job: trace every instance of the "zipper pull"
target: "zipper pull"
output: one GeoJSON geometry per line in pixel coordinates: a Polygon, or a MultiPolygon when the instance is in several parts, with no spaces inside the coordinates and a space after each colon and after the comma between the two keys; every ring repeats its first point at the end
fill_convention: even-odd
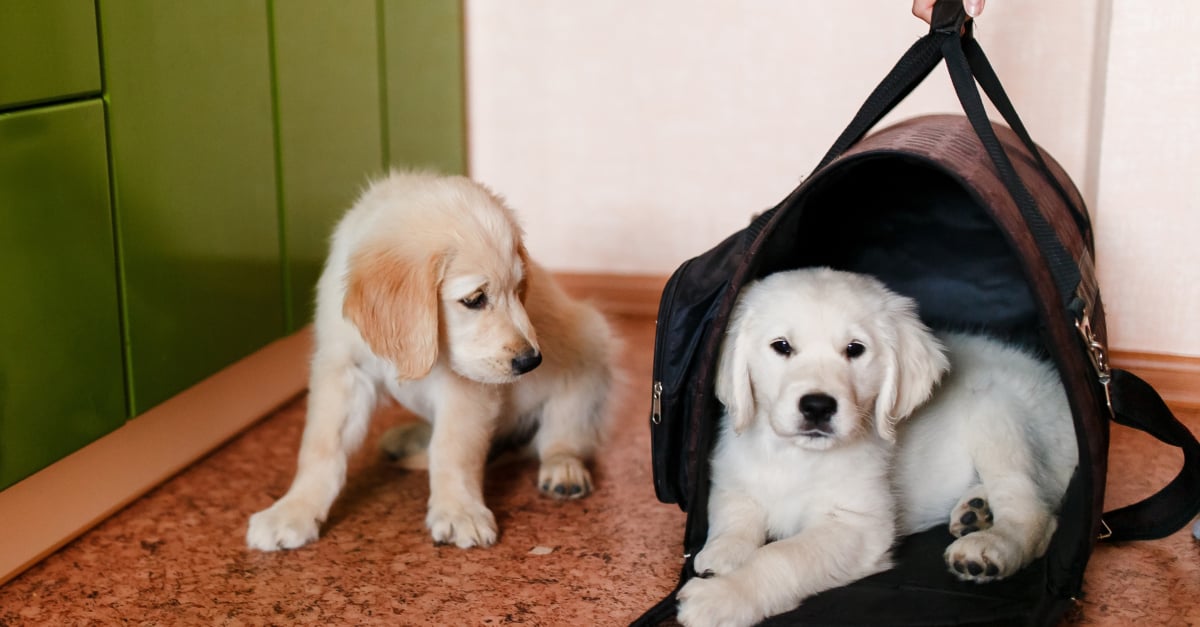
{"type": "Polygon", "coordinates": [[[661,424],[661,399],[663,386],[661,381],[655,381],[652,388],[652,401],[651,422],[656,425],[661,424]]]}

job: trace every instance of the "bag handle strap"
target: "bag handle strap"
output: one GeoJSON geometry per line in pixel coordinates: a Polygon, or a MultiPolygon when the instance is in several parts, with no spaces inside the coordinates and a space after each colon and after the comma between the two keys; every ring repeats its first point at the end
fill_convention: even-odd
{"type": "Polygon", "coordinates": [[[911,46],[892,69],[870,94],[855,116],[813,171],[819,171],[859,141],[885,116],[925,79],[943,58],[942,41],[958,37],[970,27],[967,15],[960,0],[939,0],[934,5],[930,31],[911,46]]]}
{"type": "MultiPolygon", "coordinates": [[[[821,170],[859,141],[885,116],[922,82],[942,60],[941,43],[944,38],[957,36],[958,30],[944,26],[941,30],[934,28],[912,45],[871,93],[850,122],[814,169],[814,173],[821,170]]],[[[777,212],[778,206],[758,215],[747,229],[751,240],[757,237],[777,212]]]]}
{"type": "Polygon", "coordinates": [[[1113,419],[1116,423],[1146,432],[1163,442],[1182,449],[1184,456],[1183,467],[1175,478],[1158,492],[1137,503],[1105,513],[1101,520],[1107,528],[1101,540],[1111,542],[1158,539],[1171,534],[1187,525],[1200,511],[1200,444],[1193,433],[1174,416],[1159,394],[1148,383],[1127,371],[1113,369],[1110,383],[1113,419]]]}
{"type": "Polygon", "coordinates": [[[1046,163],[1042,153],[1032,139],[1012,104],[978,41],[972,37],[965,37],[962,42],[971,71],[980,86],[1008,125],[1014,132],[1031,155],[1042,174],[1052,185],[1066,206],[1071,209],[1076,224],[1086,241],[1091,243],[1093,238],[1090,217],[1085,209],[1077,203],[1062,185],[1046,163]]]}
{"type": "MultiPolygon", "coordinates": [[[[995,132],[985,110],[963,47],[963,37],[952,37],[942,41],[942,50],[953,85],[966,115],[1006,188],[1021,214],[1046,262],[1064,308],[1069,308],[1082,277],[1079,267],[1059,238],[1053,227],[1039,210],[1033,197],[1021,180],[995,132]]],[[[949,0],[962,11],[961,1],[949,0]]]]}
{"type": "Polygon", "coordinates": [[[859,141],[885,116],[922,82],[942,60],[941,41],[950,34],[931,31],[913,44],[871,93],[847,127],[840,135],[813,171],[821,170],[859,141]]]}
{"type": "MultiPolygon", "coordinates": [[[[978,52],[972,54],[986,92],[1011,125],[1020,129],[1018,133],[1050,180],[1056,182],[1025,129],[976,42],[972,39],[972,26],[960,0],[938,0],[934,7],[930,32],[913,44],[871,94],[814,170],[821,170],[860,140],[928,75],[941,60],[945,59],[960,104],[1011,197],[1028,225],[1038,248],[1045,258],[1064,307],[1070,307],[1081,278],[1080,269],[1052,227],[1038,209],[1032,196],[1021,180],[992,127],[975,83],[976,77],[963,44],[978,52]]],[[[772,210],[760,216],[755,225],[764,225],[776,213],[772,210]]],[[[1078,221],[1082,212],[1076,207],[1075,216],[1078,221]]],[[[1065,190],[1059,191],[1069,200],[1065,190]]]]}

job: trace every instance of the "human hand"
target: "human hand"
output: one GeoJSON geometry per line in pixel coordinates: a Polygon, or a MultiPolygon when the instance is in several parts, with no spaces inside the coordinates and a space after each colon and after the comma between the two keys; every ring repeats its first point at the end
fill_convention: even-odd
{"type": "MultiPolygon", "coordinates": [[[[912,9],[912,13],[917,17],[928,23],[931,22],[933,7],[935,0],[914,0],[912,9]]],[[[984,8],[985,0],[963,0],[964,8],[967,14],[973,18],[978,17],[984,8]]]]}

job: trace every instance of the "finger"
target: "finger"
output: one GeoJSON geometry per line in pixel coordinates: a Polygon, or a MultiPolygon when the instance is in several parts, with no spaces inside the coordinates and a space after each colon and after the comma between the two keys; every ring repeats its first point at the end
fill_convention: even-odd
{"type": "Polygon", "coordinates": [[[912,8],[913,15],[928,23],[931,22],[932,16],[932,10],[933,2],[929,0],[914,0],[912,8]]]}

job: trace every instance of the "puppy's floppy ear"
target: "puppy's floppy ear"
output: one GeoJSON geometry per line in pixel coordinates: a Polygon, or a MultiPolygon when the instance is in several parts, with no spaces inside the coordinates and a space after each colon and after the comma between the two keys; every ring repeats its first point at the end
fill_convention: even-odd
{"type": "Polygon", "coordinates": [[[732,421],[735,432],[740,433],[749,425],[756,412],[753,390],[748,361],[751,341],[743,329],[746,323],[746,313],[743,308],[737,307],[732,315],[720,352],[715,390],[718,399],[725,406],[727,413],[732,421]]]}
{"type": "Polygon", "coordinates": [[[917,316],[915,302],[908,298],[891,294],[880,323],[881,348],[883,352],[882,361],[885,371],[882,386],[876,401],[876,424],[879,435],[887,441],[895,441],[895,424],[910,415],[929,398],[949,366],[943,346],[917,316]]]}
{"type": "Polygon", "coordinates": [[[343,305],[343,315],[354,324],[373,352],[396,365],[401,379],[420,379],[430,372],[438,356],[439,291],[442,268],[442,256],[435,255],[422,259],[410,258],[396,250],[380,249],[366,249],[352,257],[346,284],[346,293],[343,305]]]}

